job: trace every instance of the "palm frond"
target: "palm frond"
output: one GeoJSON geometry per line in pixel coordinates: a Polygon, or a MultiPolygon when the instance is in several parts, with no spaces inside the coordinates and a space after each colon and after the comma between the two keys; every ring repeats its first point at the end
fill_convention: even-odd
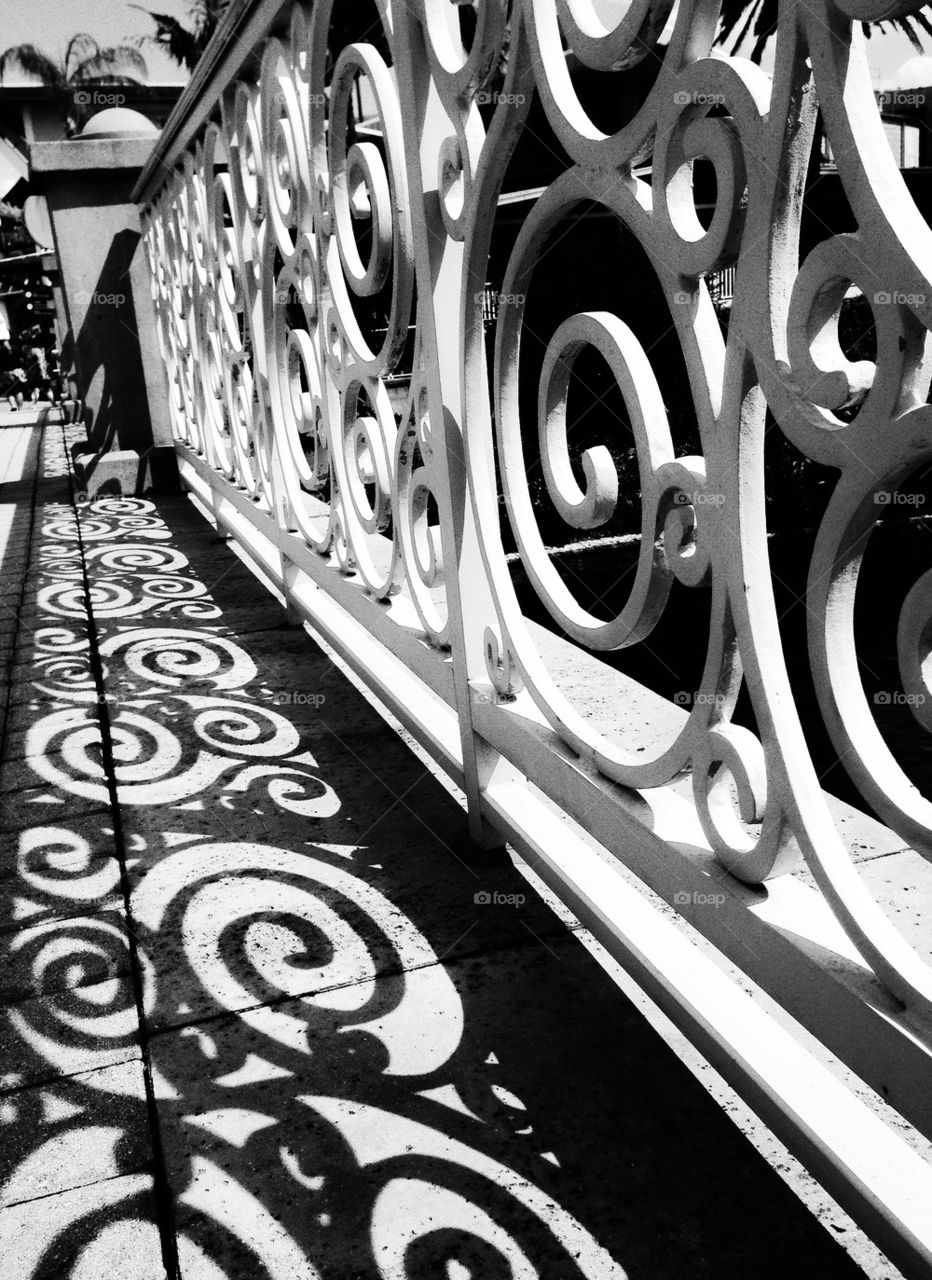
{"type": "Polygon", "coordinates": [[[99,51],[99,43],[87,33],[77,33],[70,39],[66,48],[63,63],[63,69],[66,80],[70,80],[78,67],[89,58],[96,56],[99,51]]]}
{"type": "Polygon", "coordinates": [[[151,10],[140,4],[129,5],[148,15],[156,25],[155,34],[142,38],[150,43],[160,45],[177,64],[193,70],[221,19],[229,0],[196,0],[188,7],[192,25],[186,28],[177,17],[151,10]]]}
{"type": "Polygon", "coordinates": [[[148,14],[156,24],[156,30],[154,34],[143,38],[148,42],[162,46],[171,58],[178,64],[192,70],[200,55],[201,50],[196,32],[189,30],[175,17],[144,9],[139,5],[131,5],[148,14]]]}
{"type": "Polygon", "coordinates": [[[63,69],[44,53],[32,44],[22,44],[7,48],[0,57],[0,79],[4,78],[8,70],[18,70],[24,74],[37,79],[42,83],[54,87],[61,87],[65,80],[63,69]]]}
{"type": "MultiPolygon", "coordinates": [[[[754,43],[748,55],[751,61],[759,62],[769,42],[776,33],[779,10],[779,0],[722,0],[718,31],[714,42],[720,46],[728,43],[732,54],[744,44],[750,33],[754,35],[754,43]]],[[[862,27],[866,37],[877,31],[896,31],[905,34],[916,51],[922,53],[928,48],[921,39],[922,33],[932,36],[932,23],[926,13],[920,10],[912,14],[868,24],[863,22],[862,27]]]]}
{"type": "MultiPolygon", "coordinates": [[[[743,26],[733,39],[730,53],[734,55],[736,51],[743,44],[756,17],[759,17],[759,9],[763,0],[752,0],[752,3],[746,6],[742,13],[746,12],[746,19],[743,26]]],[[[723,30],[722,43],[732,31],[724,32],[724,26],[727,20],[723,5],[722,16],[723,30]]],[[[736,27],[741,15],[736,15],[732,20],[736,27]]],[[[731,4],[730,8],[737,8],[731,4]]]]}
{"type": "Polygon", "coordinates": [[[918,12],[893,20],[880,21],[873,25],[863,24],[865,35],[870,36],[875,29],[885,33],[889,30],[898,30],[907,36],[914,50],[921,54],[927,52],[927,45],[923,43],[920,32],[932,36],[932,25],[925,13],[918,12]]]}
{"type": "Polygon", "coordinates": [[[85,83],[92,80],[97,81],[108,80],[113,82],[132,83],[145,79],[148,74],[148,68],[145,60],[138,50],[128,45],[98,49],[95,54],[82,61],[71,76],[72,82],[85,83]]]}

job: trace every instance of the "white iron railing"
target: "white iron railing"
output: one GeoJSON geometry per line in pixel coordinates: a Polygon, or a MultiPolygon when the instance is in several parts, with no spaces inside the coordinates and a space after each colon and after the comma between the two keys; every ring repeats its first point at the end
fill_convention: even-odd
{"type": "MultiPolygon", "coordinates": [[[[932,234],[910,198],[885,140],[860,23],[891,15],[890,6],[850,1],[782,5],[773,75],[742,59],[711,56],[717,5],[689,0],[513,0],[288,4],[235,2],[138,185],[180,466],[185,483],[295,607],[341,654],[465,792],[476,839],[512,842],[908,1272],[922,1275],[932,1259],[932,1171],[811,1056],[629,886],[631,871],[925,1135],[932,1138],[932,973],[866,886],[811,759],[785,660],[768,554],[764,449],[767,410],[795,451],[838,474],[812,548],[807,595],[809,661],[823,723],[858,790],[900,843],[929,855],[932,807],[886,746],[861,679],[854,618],[860,564],[883,504],[932,456],[929,344],[932,301],[932,234]],[[606,443],[573,450],[574,367],[597,351],[622,396],[639,478],[640,534],[603,543],[639,549],[623,607],[591,609],[547,547],[528,477],[540,467],[544,499],[572,538],[606,532],[624,494],[609,440],[627,430],[605,415],[606,443]],[[681,636],[683,657],[705,656],[688,712],[669,705],[597,657],[648,641],[675,585],[706,593],[708,631],[681,636]],[[531,309],[552,249],[584,211],[617,226],[616,256],[560,285],[584,301],[541,336],[531,309]],[[667,414],[674,377],[637,334],[634,256],[651,271],[679,349],[700,452],[677,448],[667,414]],[[819,107],[855,232],[828,234],[799,260],[802,199],[819,107]],[[870,303],[877,357],[850,361],[838,336],[839,313],[854,289],[870,303]],[[498,278],[491,269],[503,210],[525,211],[498,278]],[[706,285],[726,271],[733,297],[726,327],[706,285]],[[529,139],[551,167],[543,189],[522,158],[529,139]],[[702,209],[692,183],[699,159],[716,182],[702,209]],[[732,719],[742,686],[750,697],[756,732],[732,719]],[[598,273],[616,280],[618,308],[607,310],[598,273]],[[531,586],[519,597],[511,567],[517,560],[531,586]],[[522,361],[539,373],[528,404],[522,361]],[[604,300],[587,309],[590,282],[604,300]]],[[[920,732],[931,729],[932,570],[908,592],[896,628],[900,685],[920,732]]]]}

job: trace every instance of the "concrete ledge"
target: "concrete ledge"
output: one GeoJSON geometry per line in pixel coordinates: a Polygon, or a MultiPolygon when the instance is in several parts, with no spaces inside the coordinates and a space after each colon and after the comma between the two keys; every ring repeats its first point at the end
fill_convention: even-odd
{"type": "Polygon", "coordinates": [[[73,446],[72,457],[75,474],[75,486],[79,501],[89,501],[95,498],[116,495],[139,495],[146,491],[173,492],[180,488],[174,449],[155,447],[141,454],[135,450],[114,450],[100,454],[89,449],[86,440],[73,446]]]}
{"type": "Polygon", "coordinates": [[[30,148],[30,164],[34,173],[51,173],[73,171],[126,169],[140,169],[147,163],[158,136],[123,137],[80,138],[51,142],[35,142],[30,148]]]}
{"type": "Polygon", "coordinates": [[[76,450],[73,459],[78,502],[104,496],[141,494],[146,487],[148,468],[145,457],[134,450],[116,450],[101,455],[76,450]]]}

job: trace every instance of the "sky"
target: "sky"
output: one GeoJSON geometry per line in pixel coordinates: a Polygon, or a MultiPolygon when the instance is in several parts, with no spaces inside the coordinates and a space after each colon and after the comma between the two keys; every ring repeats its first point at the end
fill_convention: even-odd
{"type": "MultiPolygon", "coordinates": [[[[0,39],[3,48],[24,43],[35,44],[51,56],[62,57],[68,40],[77,32],[87,32],[104,46],[131,42],[126,38],[154,32],[154,24],[147,14],[131,7],[127,0],[0,0],[0,39]]],[[[148,83],[157,84],[184,82],[188,74],[156,47],[148,45],[141,49],[149,68],[148,83]]],[[[148,0],[149,8],[185,19],[188,11],[188,0],[148,0]]]]}
{"type": "MultiPolygon", "coordinates": [[[[85,30],[103,45],[122,43],[126,37],[137,36],[155,29],[147,15],[131,7],[127,0],[0,0],[3,15],[1,26],[3,47],[27,42],[35,44],[50,54],[61,56],[69,36],[85,30]]],[[[875,82],[882,80],[915,52],[905,36],[875,33],[867,43],[875,82]]],[[[150,45],[142,51],[149,63],[149,83],[176,83],[186,80],[187,74],[161,52],[150,45]]],[[[185,18],[188,10],[188,0],[147,0],[158,11],[185,18]]],[[[932,55],[932,41],[927,50],[932,55]]]]}
{"type": "MultiPolygon", "coordinates": [[[[876,29],[867,41],[868,58],[873,80],[875,85],[885,84],[895,70],[910,58],[917,56],[917,52],[907,37],[899,33],[884,34],[876,29]]],[[[762,66],[769,72],[772,68],[774,44],[772,40],[762,60],[762,66]]],[[[927,37],[923,37],[923,53],[932,55],[932,41],[927,37]]],[[[753,39],[747,42],[748,49],[753,45],[753,39]]]]}

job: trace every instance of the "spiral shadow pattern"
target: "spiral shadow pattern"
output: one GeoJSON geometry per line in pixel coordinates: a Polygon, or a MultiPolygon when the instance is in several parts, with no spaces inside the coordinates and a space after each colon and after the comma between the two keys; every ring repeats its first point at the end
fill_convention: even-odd
{"type": "MultiPolygon", "coordinates": [[[[2,967],[0,1129],[22,1138],[0,1146],[0,1258],[13,1258],[20,1280],[56,1275],[85,1280],[128,1250],[156,1275],[162,1260],[145,1126],[155,1105],[166,1146],[166,1180],[176,1200],[171,1245],[183,1274],[233,1277],[244,1269],[269,1280],[326,1275],[333,1248],[358,1250],[358,1266],[375,1276],[417,1275],[424,1265],[621,1280],[624,1272],[550,1184],[557,1169],[540,1155],[520,1098],[505,1086],[483,1039],[470,1041],[468,987],[439,960],[460,942],[462,908],[448,923],[433,890],[397,901],[404,878],[426,884],[437,853],[430,823],[450,833],[450,815],[397,818],[394,794],[375,787],[386,753],[410,773],[407,750],[395,739],[371,742],[374,717],[337,688],[316,699],[285,698],[265,684],[263,667],[294,632],[232,634],[193,562],[204,554],[185,555],[150,501],[94,502],[75,519],[47,520],[37,547],[28,734],[16,807],[4,809],[0,884],[14,909],[0,920],[2,967]],[[139,617],[134,602],[159,597],[161,581],[184,584],[184,596],[204,602],[197,626],[139,617]],[[47,552],[61,541],[113,592],[85,595],[65,558],[47,552]],[[151,1094],[147,1099],[139,1056],[140,1018],[147,1029],[151,1094]],[[104,694],[90,660],[87,615],[93,615],[104,694]],[[120,802],[119,831],[108,809],[111,786],[120,802]],[[370,771],[367,787],[352,776],[362,760],[370,771]],[[372,1232],[356,1221],[364,1203],[372,1232]],[[94,533],[81,552],[84,522],[94,533]]],[[[466,869],[457,879],[470,916],[475,891],[466,869]]],[[[307,668],[307,643],[291,671],[307,668]]]]}

